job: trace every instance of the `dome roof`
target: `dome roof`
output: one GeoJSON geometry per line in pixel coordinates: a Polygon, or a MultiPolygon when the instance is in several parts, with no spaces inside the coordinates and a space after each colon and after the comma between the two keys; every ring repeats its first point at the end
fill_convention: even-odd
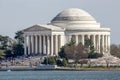
{"type": "Polygon", "coordinates": [[[71,9],[67,9],[61,12],[55,17],[53,18],[51,22],[60,21],[95,21],[95,20],[90,14],[85,11],[81,9],[75,8],[69,8],[71,9]]]}
{"type": "Polygon", "coordinates": [[[72,8],[64,10],[57,15],[57,16],[52,19],[50,24],[56,26],[64,28],[67,30],[74,30],[86,28],[86,29],[89,28],[99,28],[100,26],[100,24],[96,22],[96,21],[90,14],[85,11],[81,9],[75,8],[72,8]]]}

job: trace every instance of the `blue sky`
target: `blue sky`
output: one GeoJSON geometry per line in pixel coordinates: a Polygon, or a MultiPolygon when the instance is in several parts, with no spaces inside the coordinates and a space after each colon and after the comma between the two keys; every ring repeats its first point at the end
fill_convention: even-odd
{"type": "Polygon", "coordinates": [[[100,22],[102,27],[107,27],[111,28],[111,44],[120,44],[120,19],[119,21],[120,15],[120,8],[119,10],[120,4],[120,0],[0,0],[0,35],[7,35],[13,38],[15,36],[15,32],[19,30],[21,30],[31,26],[35,24],[44,24],[49,23],[52,18],[54,17],[60,12],[65,9],[72,8],[80,8],[86,11],[92,15],[93,16],[94,16],[97,21],[100,22]]]}

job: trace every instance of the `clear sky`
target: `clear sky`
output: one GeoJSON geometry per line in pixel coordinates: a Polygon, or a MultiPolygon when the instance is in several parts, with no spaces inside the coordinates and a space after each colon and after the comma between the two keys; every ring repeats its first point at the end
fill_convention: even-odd
{"type": "Polygon", "coordinates": [[[102,27],[107,27],[111,28],[111,44],[120,44],[120,9],[120,0],[0,0],[0,35],[6,35],[12,37],[10,38],[14,38],[15,34],[16,31],[24,29],[31,26],[35,24],[44,24],[49,23],[52,18],[54,17],[60,12],[65,9],[72,8],[80,8],[86,11],[92,15],[93,16],[94,16],[97,21],[100,22],[102,27]]]}

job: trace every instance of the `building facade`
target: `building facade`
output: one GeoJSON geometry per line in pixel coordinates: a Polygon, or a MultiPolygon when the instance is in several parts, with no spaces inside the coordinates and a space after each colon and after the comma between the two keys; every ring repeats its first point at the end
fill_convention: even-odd
{"type": "Polygon", "coordinates": [[[61,12],[55,17],[52,19],[50,23],[43,25],[40,24],[34,25],[28,28],[23,30],[24,32],[24,47],[25,55],[38,55],[36,54],[45,55],[49,55],[53,56],[54,55],[58,55],[58,53],[61,47],[67,43],[71,41],[71,39],[75,41],[76,43],[77,44],[81,42],[84,46],[85,42],[86,37],[87,38],[91,39],[94,45],[95,50],[97,53],[101,53],[105,55],[109,55],[110,53],[110,28],[101,28],[100,23],[97,22],[94,17],[93,17],[88,13],[85,11],[81,9],[73,8],[69,8],[71,9],[67,9],[61,12]]]}

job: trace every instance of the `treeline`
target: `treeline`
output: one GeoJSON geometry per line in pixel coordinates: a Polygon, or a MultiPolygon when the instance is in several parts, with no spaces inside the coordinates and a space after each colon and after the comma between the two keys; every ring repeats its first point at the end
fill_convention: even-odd
{"type": "Polygon", "coordinates": [[[111,50],[110,51],[111,55],[115,56],[119,58],[120,58],[120,45],[118,45],[112,44],[111,46],[111,50]]]}
{"type": "Polygon", "coordinates": [[[14,39],[9,38],[11,37],[5,36],[0,35],[0,59],[13,58],[15,57],[24,55],[24,49],[23,42],[24,44],[23,32],[21,31],[19,31],[15,33],[15,35],[14,39]]]}
{"type": "Polygon", "coordinates": [[[85,40],[85,45],[84,45],[81,43],[80,43],[77,45],[76,45],[74,40],[70,40],[72,41],[68,43],[63,46],[60,50],[57,57],[49,57],[45,58],[44,62],[42,63],[45,64],[57,64],[59,66],[68,66],[66,65],[71,63],[75,64],[76,67],[77,64],[81,64],[81,65],[88,62],[87,58],[88,59],[91,59],[100,57],[104,56],[102,55],[104,54],[96,53],[93,45],[92,40],[88,39],[85,40]]]}
{"type": "MultiPolygon", "coordinates": [[[[89,63],[89,59],[98,58],[103,56],[103,54],[101,53],[96,53],[92,42],[90,39],[86,39],[85,41],[85,45],[82,45],[82,43],[80,43],[77,45],[76,46],[75,41],[72,41],[63,46],[60,50],[58,54],[58,56],[53,57],[49,57],[45,58],[44,62],[42,63],[45,64],[50,64],[54,65],[52,64],[56,65],[55,64],[59,66],[66,66],[71,63],[74,64],[75,64],[76,67],[77,64],[81,64],[81,68],[83,64],[85,64],[89,63]]],[[[111,45],[111,55],[115,56],[120,58],[120,45],[111,45]]]]}

